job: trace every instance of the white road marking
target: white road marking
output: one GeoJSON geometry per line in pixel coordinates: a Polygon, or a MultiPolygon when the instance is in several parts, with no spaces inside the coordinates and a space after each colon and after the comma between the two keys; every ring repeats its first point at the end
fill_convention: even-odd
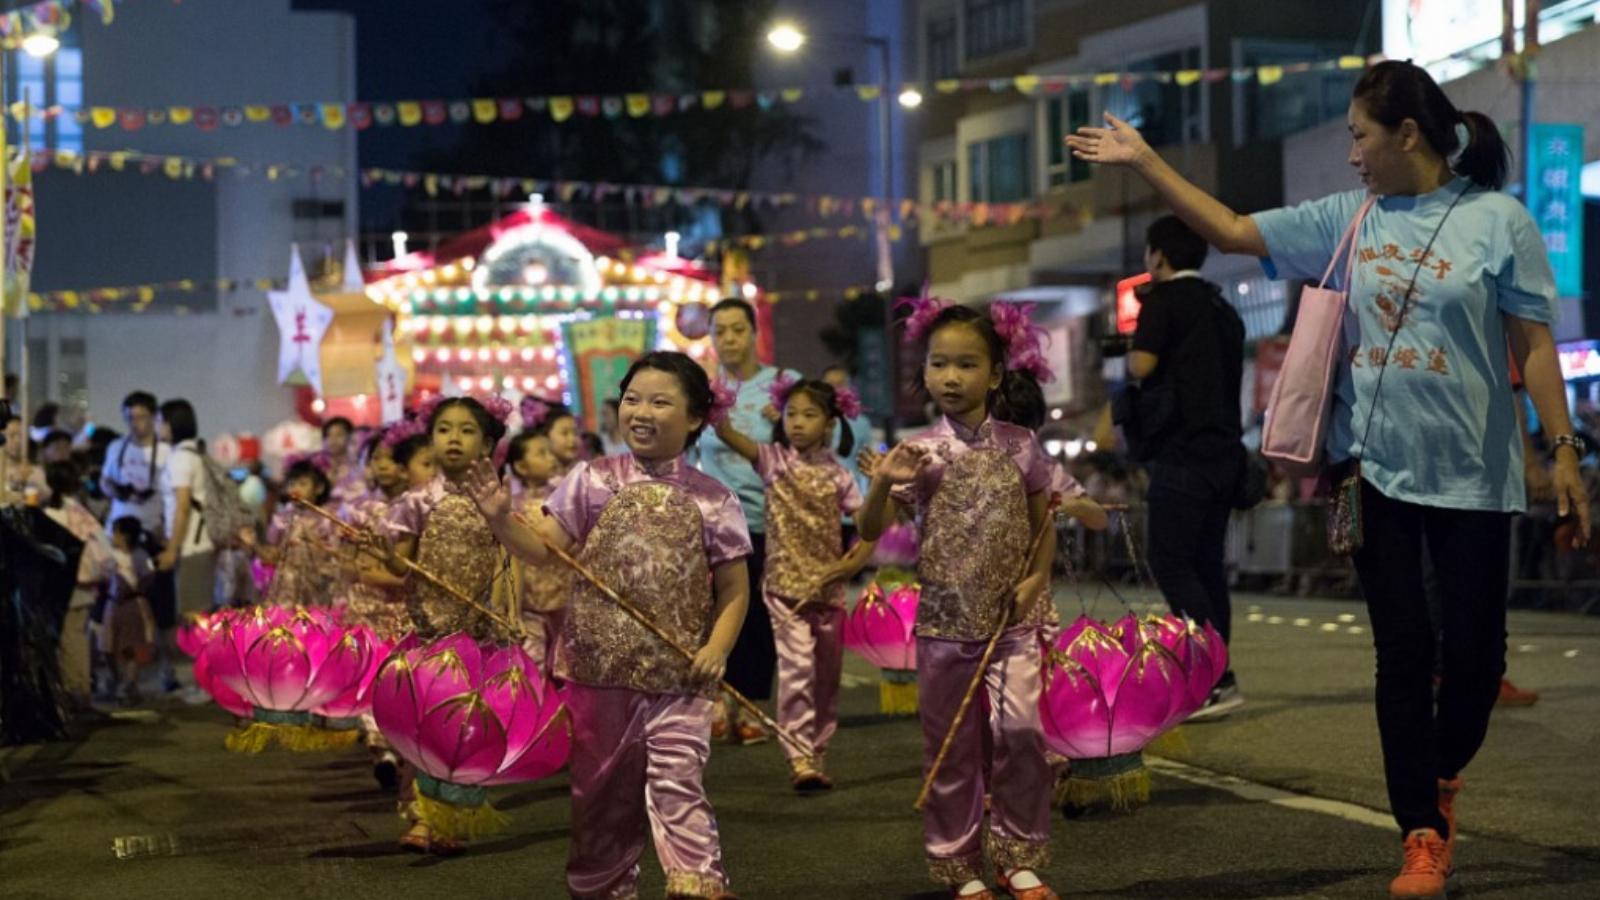
{"type": "Polygon", "coordinates": [[[1576,648],[1567,650],[1563,654],[1564,657],[1570,659],[1576,658],[1580,654],[1580,650],[1576,648]]]}
{"type": "Polygon", "coordinates": [[[1297,627],[1309,627],[1311,624],[1311,619],[1307,618],[1296,618],[1292,623],[1297,627]]]}
{"type": "MultiPolygon", "coordinates": [[[[1322,814],[1361,824],[1392,831],[1397,827],[1391,815],[1385,812],[1346,802],[1294,793],[1234,776],[1192,766],[1165,758],[1145,755],[1146,764],[1153,772],[1202,786],[1227,792],[1247,801],[1262,802],[1288,809],[1322,814]]],[[[1463,834],[1460,839],[1467,840],[1467,835],[1463,834]]]]}

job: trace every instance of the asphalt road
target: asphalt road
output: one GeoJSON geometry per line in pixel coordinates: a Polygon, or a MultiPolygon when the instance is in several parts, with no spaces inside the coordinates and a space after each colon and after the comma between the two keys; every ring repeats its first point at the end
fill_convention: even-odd
{"type": "MultiPolygon", "coordinates": [[[[451,860],[404,855],[394,843],[402,828],[391,799],[376,788],[361,752],[243,757],[222,750],[230,721],[214,708],[169,701],[88,726],[75,742],[0,750],[0,898],[300,898],[562,897],[568,814],[564,778],[494,792],[495,804],[514,816],[511,832],[451,860]]],[[[1156,787],[1151,804],[1129,814],[1097,813],[1056,824],[1048,880],[1063,896],[1117,898],[1381,897],[1399,862],[1398,835],[1386,812],[1371,700],[1372,656],[1364,612],[1353,602],[1240,597],[1236,602],[1235,667],[1249,702],[1225,721],[1185,727],[1188,750],[1152,760],[1156,787]]],[[[1511,676],[1544,696],[1531,708],[1498,710],[1485,750],[1466,774],[1456,895],[1474,898],[1600,898],[1600,834],[1593,825],[1600,802],[1600,619],[1513,612],[1511,676]]],[[[918,785],[920,750],[915,722],[876,714],[876,671],[849,661],[843,725],[829,758],[839,789],[815,798],[791,794],[777,745],[715,748],[706,781],[722,827],[726,864],[743,898],[936,898],[922,866],[919,819],[910,807],[918,785]]],[[[660,896],[661,876],[647,853],[642,896],[660,896]]],[[[1117,603],[1103,595],[1093,611],[1113,617],[1117,603]]],[[[1076,615],[1078,598],[1062,596],[1063,611],[1076,615]]]]}

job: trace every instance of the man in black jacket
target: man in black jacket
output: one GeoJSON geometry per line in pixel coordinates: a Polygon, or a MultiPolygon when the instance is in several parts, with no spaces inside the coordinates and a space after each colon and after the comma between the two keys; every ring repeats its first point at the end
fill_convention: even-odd
{"type": "MultiPolygon", "coordinates": [[[[1146,398],[1168,394],[1166,422],[1147,423],[1143,436],[1152,449],[1147,459],[1150,481],[1146,497],[1149,520],[1149,565],[1170,607],[1202,624],[1210,621],[1227,642],[1231,636],[1231,613],[1224,557],[1228,520],[1243,465],[1240,395],[1244,334],[1242,321],[1217,286],[1199,277],[1207,252],[1206,242],[1175,216],[1158,218],[1147,230],[1145,261],[1154,281],[1142,304],[1127,368],[1146,398]]],[[[1195,718],[1219,717],[1244,702],[1231,669],[1224,674],[1195,718]]]]}

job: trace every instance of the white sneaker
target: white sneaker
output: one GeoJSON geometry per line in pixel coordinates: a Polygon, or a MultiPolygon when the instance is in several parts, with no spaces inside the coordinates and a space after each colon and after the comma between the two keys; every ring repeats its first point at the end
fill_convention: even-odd
{"type": "Polygon", "coordinates": [[[1233,710],[1243,705],[1245,700],[1236,683],[1227,686],[1214,688],[1205,704],[1188,718],[1188,722],[1199,722],[1224,718],[1233,710]]]}

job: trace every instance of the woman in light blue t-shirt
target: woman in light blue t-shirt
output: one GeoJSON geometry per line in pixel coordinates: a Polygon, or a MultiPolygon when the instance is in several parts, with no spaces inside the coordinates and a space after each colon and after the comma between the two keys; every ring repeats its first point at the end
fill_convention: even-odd
{"type": "Polygon", "coordinates": [[[1392,60],[1369,68],[1355,87],[1347,118],[1353,143],[1348,157],[1364,188],[1253,215],[1240,215],[1192,184],[1156,155],[1132,127],[1107,114],[1107,128],[1083,128],[1066,142],[1078,159],[1129,167],[1146,179],[1182,219],[1223,252],[1255,254],[1273,276],[1317,280],[1329,265],[1343,232],[1369,193],[1377,198],[1356,234],[1354,274],[1346,288],[1345,342],[1326,451],[1335,466],[1359,460],[1364,543],[1353,559],[1370,614],[1377,653],[1376,701],[1390,803],[1404,836],[1405,864],[1391,886],[1392,897],[1441,897],[1452,866],[1458,775],[1482,743],[1503,674],[1511,517],[1525,507],[1522,444],[1507,365],[1508,347],[1555,448],[1554,482],[1560,513],[1576,512],[1586,542],[1589,505],[1577,466],[1584,449],[1572,432],[1550,324],[1556,311],[1553,275],[1537,227],[1520,203],[1501,191],[1508,166],[1508,152],[1493,121],[1480,113],[1458,111],[1423,68],[1392,60]],[[1428,553],[1443,590],[1442,679],[1436,699],[1433,688],[1435,634],[1423,591],[1423,553],[1428,553]]]}

